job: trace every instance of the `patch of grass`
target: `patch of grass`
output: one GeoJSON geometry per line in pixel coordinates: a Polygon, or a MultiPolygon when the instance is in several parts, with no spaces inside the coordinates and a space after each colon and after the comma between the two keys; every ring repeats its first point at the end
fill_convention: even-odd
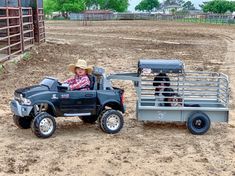
{"type": "Polygon", "coordinates": [[[30,58],[30,53],[29,52],[25,52],[23,55],[23,60],[28,61],[31,57],[30,58]]]}
{"type": "Polygon", "coordinates": [[[17,60],[13,60],[12,62],[11,60],[11,63],[16,64],[19,62],[17,60]]]}

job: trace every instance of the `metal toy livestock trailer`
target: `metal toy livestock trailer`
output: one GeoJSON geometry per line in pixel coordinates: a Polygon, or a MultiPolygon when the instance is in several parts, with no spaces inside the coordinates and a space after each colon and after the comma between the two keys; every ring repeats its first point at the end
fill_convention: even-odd
{"type": "Polygon", "coordinates": [[[182,61],[178,60],[140,60],[138,64],[138,69],[136,73],[127,73],[111,74],[106,78],[110,80],[116,79],[123,80],[131,80],[134,84],[138,98],[137,97],[136,107],[137,117],[139,121],[147,121],[186,122],[187,127],[192,134],[198,134],[198,135],[206,133],[210,127],[211,122],[228,122],[229,107],[229,89],[228,76],[222,73],[198,71],[185,71],[184,64],[182,61]]]}

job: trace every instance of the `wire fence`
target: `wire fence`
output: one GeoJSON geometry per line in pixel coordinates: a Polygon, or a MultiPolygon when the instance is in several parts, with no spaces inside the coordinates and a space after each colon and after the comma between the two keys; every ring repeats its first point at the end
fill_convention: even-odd
{"type": "Polygon", "coordinates": [[[207,14],[187,15],[174,15],[160,14],[140,13],[123,13],[103,14],[91,14],[75,13],[71,13],[70,16],[70,20],[91,21],[115,20],[158,20],[175,21],[184,22],[199,23],[220,24],[235,24],[235,17],[231,14],[226,15],[214,14],[207,14]]]}

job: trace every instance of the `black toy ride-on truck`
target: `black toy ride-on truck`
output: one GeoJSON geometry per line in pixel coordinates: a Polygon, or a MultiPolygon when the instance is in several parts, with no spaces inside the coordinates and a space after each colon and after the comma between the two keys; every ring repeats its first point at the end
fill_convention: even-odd
{"type": "Polygon", "coordinates": [[[105,132],[111,134],[118,133],[122,128],[124,123],[122,113],[125,113],[123,98],[124,91],[118,88],[112,87],[111,83],[106,77],[104,69],[96,67],[94,67],[92,74],[88,76],[91,82],[90,90],[83,91],[77,90],[69,91],[68,86],[61,84],[56,78],[47,77],[38,85],[15,90],[14,97],[10,104],[14,122],[19,128],[26,129],[31,128],[33,132],[37,137],[44,138],[50,137],[56,131],[56,124],[55,117],[79,117],[84,123],[93,123],[98,121],[100,128],[105,132]]]}

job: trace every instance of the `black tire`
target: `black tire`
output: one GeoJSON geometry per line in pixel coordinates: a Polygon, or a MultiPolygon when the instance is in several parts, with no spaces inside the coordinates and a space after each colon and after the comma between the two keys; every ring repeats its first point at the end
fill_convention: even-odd
{"type": "Polygon", "coordinates": [[[108,112],[108,109],[105,109],[99,114],[98,119],[98,123],[100,128],[104,131],[103,127],[102,126],[101,119],[103,115],[107,110],[108,112]]]}
{"type": "Polygon", "coordinates": [[[52,136],[56,129],[56,122],[54,117],[49,114],[45,112],[41,112],[43,113],[38,114],[34,119],[31,124],[31,127],[32,131],[37,137],[42,138],[47,138],[51,136],[52,136]],[[43,124],[45,128],[45,129],[43,129],[43,124]],[[47,133],[46,130],[48,130],[47,133]],[[47,125],[49,126],[46,126],[47,125]],[[47,129],[48,128],[50,129],[47,129]]]}
{"type": "Polygon", "coordinates": [[[124,122],[123,117],[121,113],[115,110],[107,110],[103,113],[101,113],[100,120],[100,126],[103,131],[109,134],[113,134],[117,133],[122,129],[124,122]],[[114,121],[112,125],[110,120],[112,117],[114,121]]]}
{"type": "Polygon", "coordinates": [[[79,117],[84,123],[88,123],[92,124],[96,122],[98,118],[98,116],[94,115],[90,116],[83,116],[79,117]]]}
{"type": "Polygon", "coordinates": [[[201,112],[194,112],[196,113],[192,113],[188,119],[187,123],[187,127],[189,131],[193,134],[198,135],[202,135],[204,134],[209,130],[211,122],[210,123],[210,119],[205,113],[201,112]]]}
{"type": "Polygon", "coordinates": [[[20,128],[23,129],[29,129],[30,128],[31,120],[32,122],[32,117],[22,117],[15,115],[13,115],[13,120],[15,125],[20,128]]]}

